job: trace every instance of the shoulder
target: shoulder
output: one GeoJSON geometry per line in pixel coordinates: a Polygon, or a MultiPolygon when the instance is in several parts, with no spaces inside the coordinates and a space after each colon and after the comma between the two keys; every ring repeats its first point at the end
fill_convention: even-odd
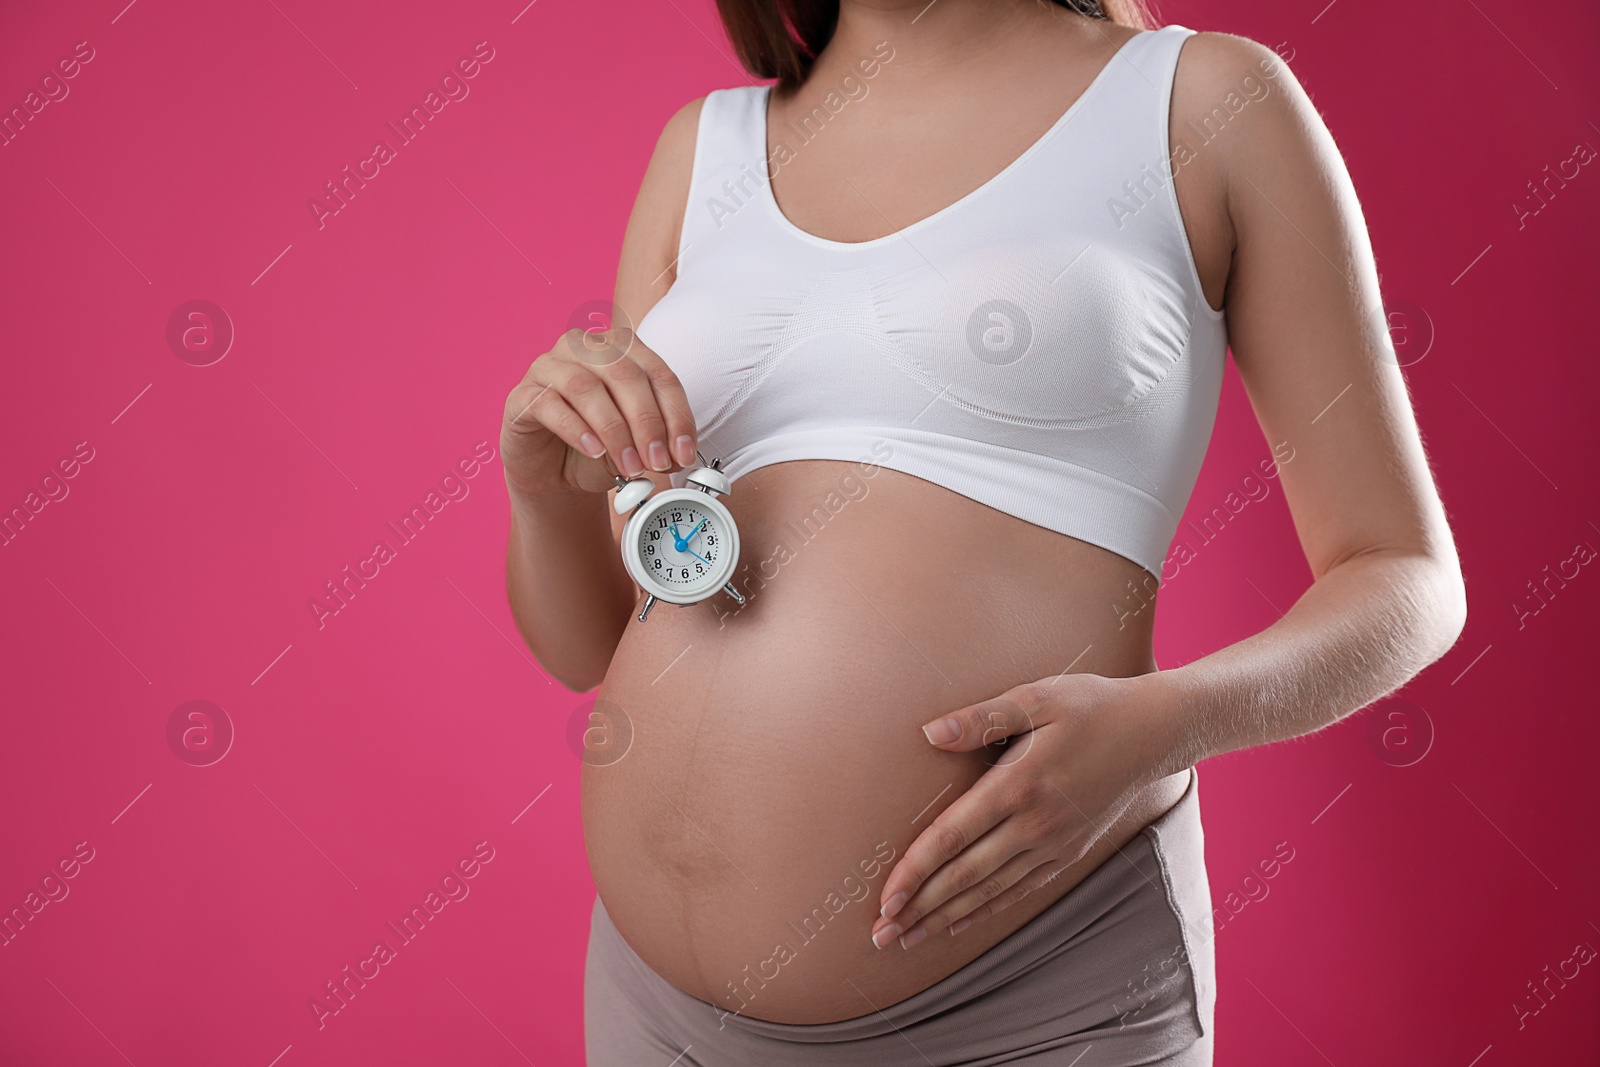
{"type": "Polygon", "coordinates": [[[682,106],[664,122],[640,184],[624,237],[617,278],[616,301],[639,321],[675,278],[675,266],[684,210],[689,196],[699,121],[707,97],[698,98],[682,106]]]}
{"type": "Polygon", "coordinates": [[[700,116],[708,97],[700,97],[685,104],[669,117],[659,133],[647,172],[647,178],[653,173],[666,172],[671,178],[680,179],[686,189],[689,179],[689,170],[692,166],[700,116]]]}
{"type": "Polygon", "coordinates": [[[1278,47],[1287,52],[1287,56],[1261,42],[1238,35],[1215,31],[1197,31],[1188,35],[1183,43],[1180,63],[1181,77],[1190,87],[1213,90],[1238,89],[1246,78],[1273,81],[1289,71],[1286,59],[1293,57],[1293,50],[1284,45],[1278,47]]]}
{"type": "Polygon", "coordinates": [[[1288,56],[1248,37],[1202,30],[1189,36],[1182,46],[1173,88],[1174,118],[1194,121],[1195,133],[1206,133],[1223,149],[1243,148],[1238,142],[1272,137],[1277,126],[1305,120],[1305,113],[1316,114],[1306,93],[1286,60],[1294,51],[1282,45],[1288,56]],[[1222,135],[1231,132],[1248,134],[1224,139],[1222,135]]]}
{"type": "Polygon", "coordinates": [[[1217,32],[1195,32],[1184,42],[1173,84],[1171,127],[1174,166],[1192,164],[1228,186],[1234,199],[1253,175],[1293,173],[1309,180],[1337,154],[1323,120],[1287,60],[1295,53],[1285,45],[1281,52],[1247,37],[1217,32]]]}
{"type": "Polygon", "coordinates": [[[658,138],[658,150],[664,147],[670,150],[680,150],[686,146],[692,151],[696,137],[700,115],[709,96],[703,96],[690,101],[679,108],[666,122],[658,138]]]}
{"type": "Polygon", "coordinates": [[[658,136],[639,189],[634,222],[653,231],[665,246],[675,245],[679,214],[687,198],[691,182],[699,122],[707,97],[700,97],[682,106],[667,119],[658,136]]]}

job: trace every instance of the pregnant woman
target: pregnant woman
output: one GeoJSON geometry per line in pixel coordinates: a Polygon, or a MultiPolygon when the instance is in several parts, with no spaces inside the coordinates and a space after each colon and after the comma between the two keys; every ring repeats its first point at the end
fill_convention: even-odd
{"type": "Polygon", "coordinates": [[[596,885],[584,992],[589,1062],[600,1065],[1210,1064],[1216,971],[1195,765],[1210,756],[1311,733],[1397,688],[1450,647],[1466,619],[1461,571],[1389,338],[1361,210],[1330,133],[1279,56],[1248,39],[1149,24],[1124,2],[1023,0],[720,0],[726,30],[751,74],[777,81],[710,92],[665,124],[623,241],[611,329],[562,336],[507,397],[502,447],[511,502],[508,591],[524,639],[552,675],[577,692],[599,687],[582,780],[584,832],[596,885]],[[1258,635],[1164,672],[1151,655],[1156,589],[1190,559],[1169,549],[1207,448],[1229,345],[1266,440],[1250,479],[1281,482],[1314,582],[1289,611],[1258,635]],[[698,454],[723,464],[742,545],[733,596],[642,609],[619,555],[615,475],[680,486],[698,454]]]}

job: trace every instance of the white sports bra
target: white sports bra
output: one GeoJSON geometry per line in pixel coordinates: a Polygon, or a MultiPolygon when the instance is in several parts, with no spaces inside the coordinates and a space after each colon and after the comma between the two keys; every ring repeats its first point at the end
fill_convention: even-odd
{"type": "Polygon", "coordinates": [[[674,284],[637,326],[637,335],[679,375],[698,423],[701,450],[734,478],[769,464],[805,458],[868,462],[916,476],[1014,516],[1123,555],[1158,579],[1211,436],[1227,349],[1224,316],[1205,301],[1170,177],[1167,117],[1180,46],[1193,31],[1173,24],[1130,38],[1049,131],[991,180],[944,209],[885,237],[857,243],[829,241],[796,228],[778,208],[767,179],[766,85],[715,90],[703,102],[674,284]]]}

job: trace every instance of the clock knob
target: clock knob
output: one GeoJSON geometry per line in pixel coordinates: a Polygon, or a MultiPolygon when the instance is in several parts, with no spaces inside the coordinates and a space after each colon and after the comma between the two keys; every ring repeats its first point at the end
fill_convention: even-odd
{"type": "Polygon", "coordinates": [[[626,515],[646,499],[655,488],[654,482],[646,477],[624,481],[618,478],[619,488],[614,499],[614,508],[619,515],[626,515]]]}
{"type": "Polygon", "coordinates": [[[685,479],[689,484],[706,489],[718,494],[725,495],[731,493],[731,480],[720,471],[709,467],[697,467],[687,472],[685,479]]]}

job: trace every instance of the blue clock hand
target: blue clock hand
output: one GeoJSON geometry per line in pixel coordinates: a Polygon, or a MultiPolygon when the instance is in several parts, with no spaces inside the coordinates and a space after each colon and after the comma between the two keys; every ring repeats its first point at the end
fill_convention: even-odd
{"type": "Polygon", "coordinates": [[[692,555],[696,558],[700,560],[708,566],[710,566],[710,562],[691,550],[686,550],[692,555]]]}
{"type": "Polygon", "coordinates": [[[703,527],[708,520],[708,516],[702,519],[683,539],[686,542],[694,537],[701,527],[703,527]]]}

